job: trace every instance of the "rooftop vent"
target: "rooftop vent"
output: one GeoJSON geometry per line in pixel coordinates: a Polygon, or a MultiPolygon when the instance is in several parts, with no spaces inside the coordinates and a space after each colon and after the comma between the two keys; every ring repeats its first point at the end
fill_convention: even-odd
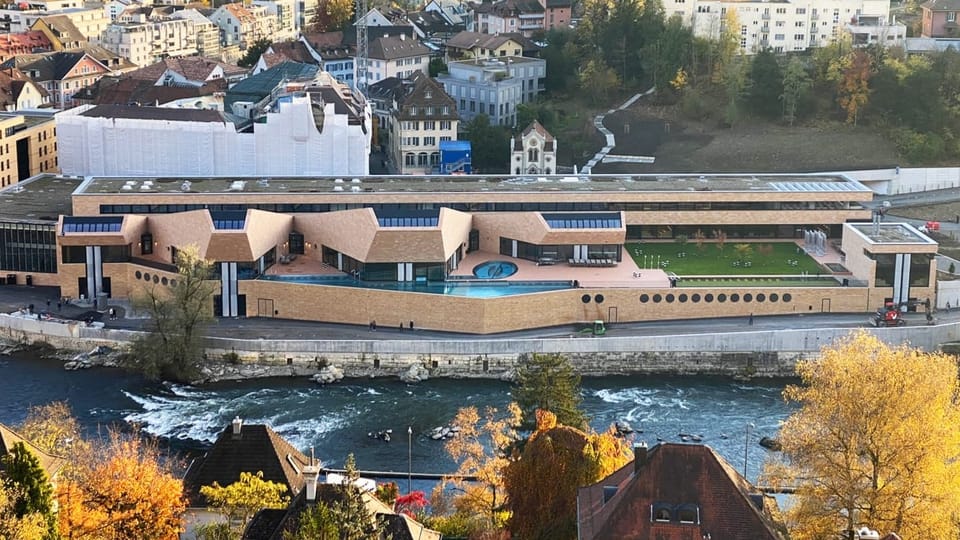
{"type": "Polygon", "coordinates": [[[183,192],[189,192],[191,188],[192,184],[189,180],[186,180],[181,184],[180,189],[183,192]]]}
{"type": "Polygon", "coordinates": [[[359,192],[361,191],[361,187],[359,186],[352,186],[351,189],[352,192],[359,192]]]}
{"type": "Polygon", "coordinates": [[[244,191],[246,182],[242,180],[238,180],[231,182],[228,191],[244,191]]]}
{"type": "Polygon", "coordinates": [[[126,184],[122,186],[121,189],[124,190],[128,191],[133,189],[132,185],[126,184]]]}
{"type": "Polygon", "coordinates": [[[338,183],[343,183],[343,179],[341,178],[336,178],[334,181],[334,182],[340,184],[338,183]]]}
{"type": "Polygon", "coordinates": [[[350,181],[353,183],[359,183],[362,181],[358,178],[354,178],[350,181]]]}
{"type": "Polygon", "coordinates": [[[334,186],[333,191],[337,192],[341,192],[343,191],[343,187],[341,186],[334,186]]]}

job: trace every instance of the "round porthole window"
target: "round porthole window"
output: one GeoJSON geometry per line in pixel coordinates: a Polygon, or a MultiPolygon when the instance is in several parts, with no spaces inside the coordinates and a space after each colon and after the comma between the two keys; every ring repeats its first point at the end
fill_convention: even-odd
{"type": "Polygon", "coordinates": [[[788,303],[792,301],[792,295],[789,293],[784,293],[782,296],[782,300],[784,303],[788,303]]]}
{"type": "Polygon", "coordinates": [[[691,297],[691,301],[694,303],[698,303],[701,301],[701,297],[700,294],[694,293],[691,297]]]}
{"type": "Polygon", "coordinates": [[[153,275],[152,280],[154,284],[160,283],[159,282],[159,276],[155,275],[153,275]]]}
{"type": "Polygon", "coordinates": [[[646,303],[650,301],[649,295],[645,294],[641,294],[639,298],[640,302],[642,303],[646,303]]]}
{"type": "Polygon", "coordinates": [[[759,302],[764,302],[765,300],[765,295],[762,293],[760,293],[756,295],[756,301],[759,302]]]}
{"type": "Polygon", "coordinates": [[[752,294],[748,293],[747,293],[743,295],[743,301],[746,303],[752,302],[753,298],[752,294]]]}
{"type": "Polygon", "coordinates": [[[714,298],[713,294],[709,294],[709,293],[704,296],[704,301],[708,303],[713,302],[714,298]]]}
{"type": "Polygon", "coordinates": [[[167,277],[163,277],[161,280],[161,284],[166,286],[167,284],[168,286],[168,279],[167,277]]]}
{"type": "Polygon", "coordinates": [[[675,296],[672,294],[667,294],[665,298],[667,303],[673,303],[675,300],[675,296]]]}
{"type": "Polygon", "coordinates": [[[771,293],[769,296],[770,303],[771,302],[777,302],[779,298],[777,294],[775,293],[771,293]]]}
{"type": "Polygon", "coordinates": [[[144,272],[143,277],[144,280],[149,282],[151,278],[151,276],[149,273],[145,273],[144,272]]]}
{"type": "Polygon", "coordinates": [[[176,279],[171,279],[170,282],[170,287],[174,287],[178,284],[177,283],[176,279]]]}
{"type": "Polygon", "coordinates": [[[598,304],[599,304],[603,303],[605,298],[604,297],[602,294],[598,294],[594,296],[594,301],[598,304]]]}
{"type": "Polygon", "coordinates": [[[583,294],[581,298],[582,303],[587,304],[589,303],[591,299],[590,295],[586,294],[583,294]]]}
{"type": "Polygon", "coordinates": [[[653,302],[656,303],[660,303],[662,300],[662,296],[659,294],[655,294],[653,297],[653,302]]]}
{"type": "Polygon", "coordinates": [[[739,302],[740,298],[740,295],[735,293],[730,295],[730,301],[736,303],[734,302],[739,302]]]}
{"type": "Polygon", "coordinates": [[[723,293],[717,295],[717,301],[721,303],[726,302],[727,298],[727,295],[723,293]]]}
{"type": "Polygon", "coordinates": [[[138,279],[142,279],[142,272],[140,271],[136,271],[135,274],[135,278],[138,279]]]}
{"type": "Polygon", "coordinates": [[[688,297],[687,294],[680,294],[678,298],[680,303],[684,303],[688,301],[688,297]]]}

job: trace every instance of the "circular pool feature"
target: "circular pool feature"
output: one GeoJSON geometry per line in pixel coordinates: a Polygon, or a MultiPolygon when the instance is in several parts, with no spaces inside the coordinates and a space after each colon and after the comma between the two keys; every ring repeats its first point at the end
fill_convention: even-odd
{"type": "Polygon", "coordinates": [[[474,267],[473,272],[474,276],[481,279],[499,279],[511,276],[517,272],[518,268],[516,264],[506,261],[488,261],[474,267]]]}

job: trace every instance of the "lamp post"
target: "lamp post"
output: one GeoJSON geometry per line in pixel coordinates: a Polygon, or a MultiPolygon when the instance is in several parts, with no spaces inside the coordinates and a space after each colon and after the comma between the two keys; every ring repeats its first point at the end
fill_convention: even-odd
{"type": "Polygon", "coordinates": [[[408,426],[408,487],[408,495],[412,490],[412,427],[408,426]]]}
{"type": "Polygon", "coordinates": [[[745,480],[747,479],[748,463],[749,440],[750,436],[750,430],[756,426],[752,423],[746,423],[745,434],[744,458],[743,469],[743,476],[745,480]]]}

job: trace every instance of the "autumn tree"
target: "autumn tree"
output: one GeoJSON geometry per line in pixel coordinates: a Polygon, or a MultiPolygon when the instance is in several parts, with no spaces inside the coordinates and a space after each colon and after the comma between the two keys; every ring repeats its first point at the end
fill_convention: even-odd
{"type": "Polygon", "coordinates": [[[580,87],[584,94],[589,97],[594,105],[601,105],[607,103],[620,84],[620,80],[616,72],[610,67],[606,65],[602,59],[591,59],[582,67],[578,76],[580,87]]]}
{"type": "Polygon", "coordinates": [[[521,427],[532,430],[537,426],[535,414],[537,410],[544,410],[554,413],[560,424],[581,429],[586,428],[588,419],[580,407],[581,401],[581,379],[566,356],[559,354],[544,354],[534,353],[519,364],[511,394],[522,412],[521,427]]]}
{"type": "MultiPolygon", "coordinates": [[[[453,422],[460,430],[457,436],[446,441],[444,450],[458,465],[457,476],[475,476],[478,482],[464,482],[458,478],[449,480],[462,494],[454,502],[456,513],[466,516],[475,516],[483,522],[477,526],[494,529],[502,523],[499,507],[503,504],[503,489],[502,472],[510,459],[509,450],[518,439],[515,427],[519,424],[521,413],[517,405],[511,402],[503,415],[495,408],[487,407],[482,418],[475,407],[466,407],[459,410],[453,422]]],[[[434,513],[442,514],[444,509],[434,505],[434,513]]]]}
{"type": "Polygon", "coordinates": [[[522,455],[506,467],[504,474],[505,486],[508,494],[507,505],[511,512],[508,525],[513,537],[534,540],[559,539],[572,539],[577,537],[577,488],[594,483],[607,476],[628,462],[630,454],[628,445],[611,430],[601,435],[558,424],[557,416],[547,411],[537,411],[537,427],[524,446],[522,455]]]}
{"type": "Polygon", "coordinates": [[[860,110],[868,103],[870,93],[869,82],[871,74],[870,63],[870,57],[861,50],[857,50],[837,61],[831,68],[837,81],[837,102],[846,114],[846,121],[856,126],[860,110]]]}
{"type": "Polygon", "coordinates": [[[132,435],[111,431],[106,441],[98,442],[88,455],[75,456],[77,463],[66,477],[59,480],[57,490],[59,530],[63,539],[89,540],[112,539],[167,540],[176,538],[183,528],[183,515],[187,507],[182,482],[170,470],[171,463],[164,460],[155,441],[143,439],[137,434],[132,435]]]}
{"type": "Polygon", "coordinates": [[[22,490],[8,481],[0,482],[0,538],[15,540],[46,540],[51,538],[51,531],[48,523],[44,516],[38,513],[18,515],[15,509],[16,501],[22,497],[22,490]]]}
{"type": "Polygon", "coordinates": [[[752,245],[748,243],[742,243],[733,245],[734,252],[736,253],[737,259],[741,261],[748,260],[752,255],[754,250],[752,245]]]}
{"type": "Polygon", "coordinates": [[[713,231],[713,236],[715,240],[715,244],[720,255],[722,256],[725,248],[727,239],[727,235],[725,231],[717,229],[713,231]]]}
{"type": "Polygon", "coordinates": [[[783,92],[780,97],[782,104],[782,120],[792,127],[797,118],[798,107],[806,93],[808,92],[811,86],[811,81],[804,62],[801,58],[795,56],[790,58],[784,71],[782,84],[783,92]]]}
{"type": "Polygon", "coordinates": [[[693,239],[694,237],[694,242],[698,250],[702,250],[706,239],[706,235],[702,230],[698,229],[694,234],[693,239]]]}
{"type": "Polygon", "coordinates": [[[736,9],[727,9],[724,16],[719,39],[714,45],[713,63],[712,68],[714,82],[724,82],[727,77],[734,73],[729,69],[731,64],[737,61],[737,56],[741,49],[740,45],[741,39],[741,24],[736,9]]]}
{"type": "Polygon", "coordinates": [[[956,398],[960,389],[956,359],[941,353],[926,353],[903,345],[892,347],[865,331],[858,331],[821,350],[820,359],[800,361],[797,368],[802,384],[788,386],[784,393],[785,399],[800,406],[781,427],[780,439],[786,462],[766,470],[770,481],[796,484],[795,500],[787,515],[792,538],[799,540],[834,538],[840,533],[868,525],[871,529],[897,532],[902,538],[956,538],[960,532],[956,518],[960,513],[960,408],[956,398]]]}
{"type": "Polygon", "coordinates": [[[331,32],[343,30],[347,27],[352,20],[354,15],[354,2],[351,0],[321,0],[317,8],[312,24],[314,32],[331,32]]]}
{"type": "Polygon", "coordinates": [[[178,250],[176,257],[178,273],[176,283],[169,287],[153,284],[148,285],[142,295],[135,297],[134,302],[137,310],[145,312],[149,317],[146,335],[131,342],[131,352],[125,360],[126,365],[139,371],[149,378],[160,378],[187,382],[198,375],[202,352],[201,341],[203,330],[212,319],[212,301],[215,288],[211,280],[213,263],[201,257],[196,246],[191,245],[178,250]]]}
{"type": "Polygon", "coordinates": [[[54,401],[44,405],[32,406],[28,409],[26,418],[18,430],[21,435],[41,449],[52,454],[65,455],[84,452],[83,448],[86,444],[82,437],[80,426],[69,405],[66,401],[54,401]]]}
{"type": "Polygon", "coordinates": [[[262,470],[254,473],[241,472],[240,477],[237,481],[227,486],[221,486],[215,482],[209,486],[202,486],[199,493],[207,499],[211,506],[224,514],[230,523],[238,524],[241,531],[257,511],[263,508],[284,508],[289,500],[285,495],[287,487],[283,484],[263,479],[262,470]]]}
{"type": "Polygon", "coordinates": [[[16,494],[13,500],[13,511],[17,518],[23,518],[34,514],[42,516],[48,531],[56,531],[53,504],[53,489],[49,479],[39,460],[27,447],[23,442],[16,442],[0,462],[3,472],[2,476],[11,484],[17,488],[16,494]]]}

